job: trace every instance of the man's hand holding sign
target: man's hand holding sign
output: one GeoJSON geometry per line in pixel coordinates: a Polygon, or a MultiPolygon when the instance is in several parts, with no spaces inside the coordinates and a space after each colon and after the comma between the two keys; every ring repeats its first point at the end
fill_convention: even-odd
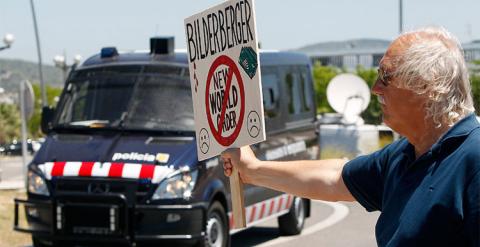
{"type": "MultiPolygon", "coordinates": [[[[229,148],[235,148],[260,142],[265,140],[265,127],[263,115],[263,102],[261,89],[259,56],[256,32],[254,4],[253,0],[230,0],[185,19],[185,24],[189,61],[189,65],[196,130],[198,160],[204,160],[218,155],[223,151],[229,148]],[[245,122],[253,118],[259,123],[255,125],[254,134],[249,128],[249,124],[245,122]]],[[[235,227],[245,227],[246,223],[243,202],[243,189],[238,172],[234,171],[230,179],[232,199],[232,208],[235,227]]]]}

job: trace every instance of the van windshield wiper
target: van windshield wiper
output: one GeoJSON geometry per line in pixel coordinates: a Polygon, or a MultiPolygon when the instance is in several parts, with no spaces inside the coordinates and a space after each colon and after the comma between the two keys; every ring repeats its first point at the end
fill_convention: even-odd
{"type": "Polygon", "coordinates": [[[105,130],[109,130],[116,129],[118,128],[112,128],[109,124],[108,126],[108,121],[104,120],[105,121],[98,121],[89,120],[85,121],[80,121],[68,123],[65,123],[53,125],[52,129],[55,130],[77,130],[86,131],[105,130]]]}
{"type": "Polygon", "coordinates": [[[153,133],[163,135],[176,135],[189,136],[193,136],[195,135],[195,131],[193,130],[179,130],[159,129],[139,128],[134,128],[124,127],[121,129],[125,132],[136,132],[153,133]]]}

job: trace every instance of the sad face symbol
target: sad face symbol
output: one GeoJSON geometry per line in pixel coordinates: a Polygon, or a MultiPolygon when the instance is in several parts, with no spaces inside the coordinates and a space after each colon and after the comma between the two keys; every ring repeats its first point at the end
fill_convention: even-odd
{"type": "Polygon", "coordinates": [[[210,139],[208,131],[204,128],[202,128],[199,134],[199,146],[202,153],[205,154],[208,152],[210,144],[210,139]]]}
{"type": "Polygon", "coordinates": [[[259,135],[261,126],[260,125],[260,118],[257,112],[255,111],[251,111],[248,116],[247,119],[247,128],[249,135],[253,138],[257,137],[259,135]]]}

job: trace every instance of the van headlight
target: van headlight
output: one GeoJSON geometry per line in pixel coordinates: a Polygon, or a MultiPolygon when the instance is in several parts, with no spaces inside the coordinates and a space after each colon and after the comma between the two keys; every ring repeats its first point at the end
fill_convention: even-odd
{"type": "Polygon", "coordinates": [[[27,176],[27,186],[28,192],[35,194],[49,196],[49,192],[47,186],[47,185],[43,177],[31,170],[29,170],[27,176]]]}
{"type": "Polygon", "coordinates": [[[191,171],[188,169],[178,170],[178,173],[174,174],[168,178],[163,180],[159,185],[152,197],[153,200],[163,199],[186,198],[190,198],[193,189],[198,175],[198,170],[191,171]]]}

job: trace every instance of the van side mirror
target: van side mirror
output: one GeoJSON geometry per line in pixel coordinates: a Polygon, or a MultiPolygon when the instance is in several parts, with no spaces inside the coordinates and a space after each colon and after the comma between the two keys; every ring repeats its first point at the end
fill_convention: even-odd
{"type": "Polygon", "coordinates": [[[51,107],[46,106],[42,108],[41,121],[41,130],[44,134],[48,134],[51,128],[51,123],[53,119],[54,113],[54,109],[51,107]]]}

